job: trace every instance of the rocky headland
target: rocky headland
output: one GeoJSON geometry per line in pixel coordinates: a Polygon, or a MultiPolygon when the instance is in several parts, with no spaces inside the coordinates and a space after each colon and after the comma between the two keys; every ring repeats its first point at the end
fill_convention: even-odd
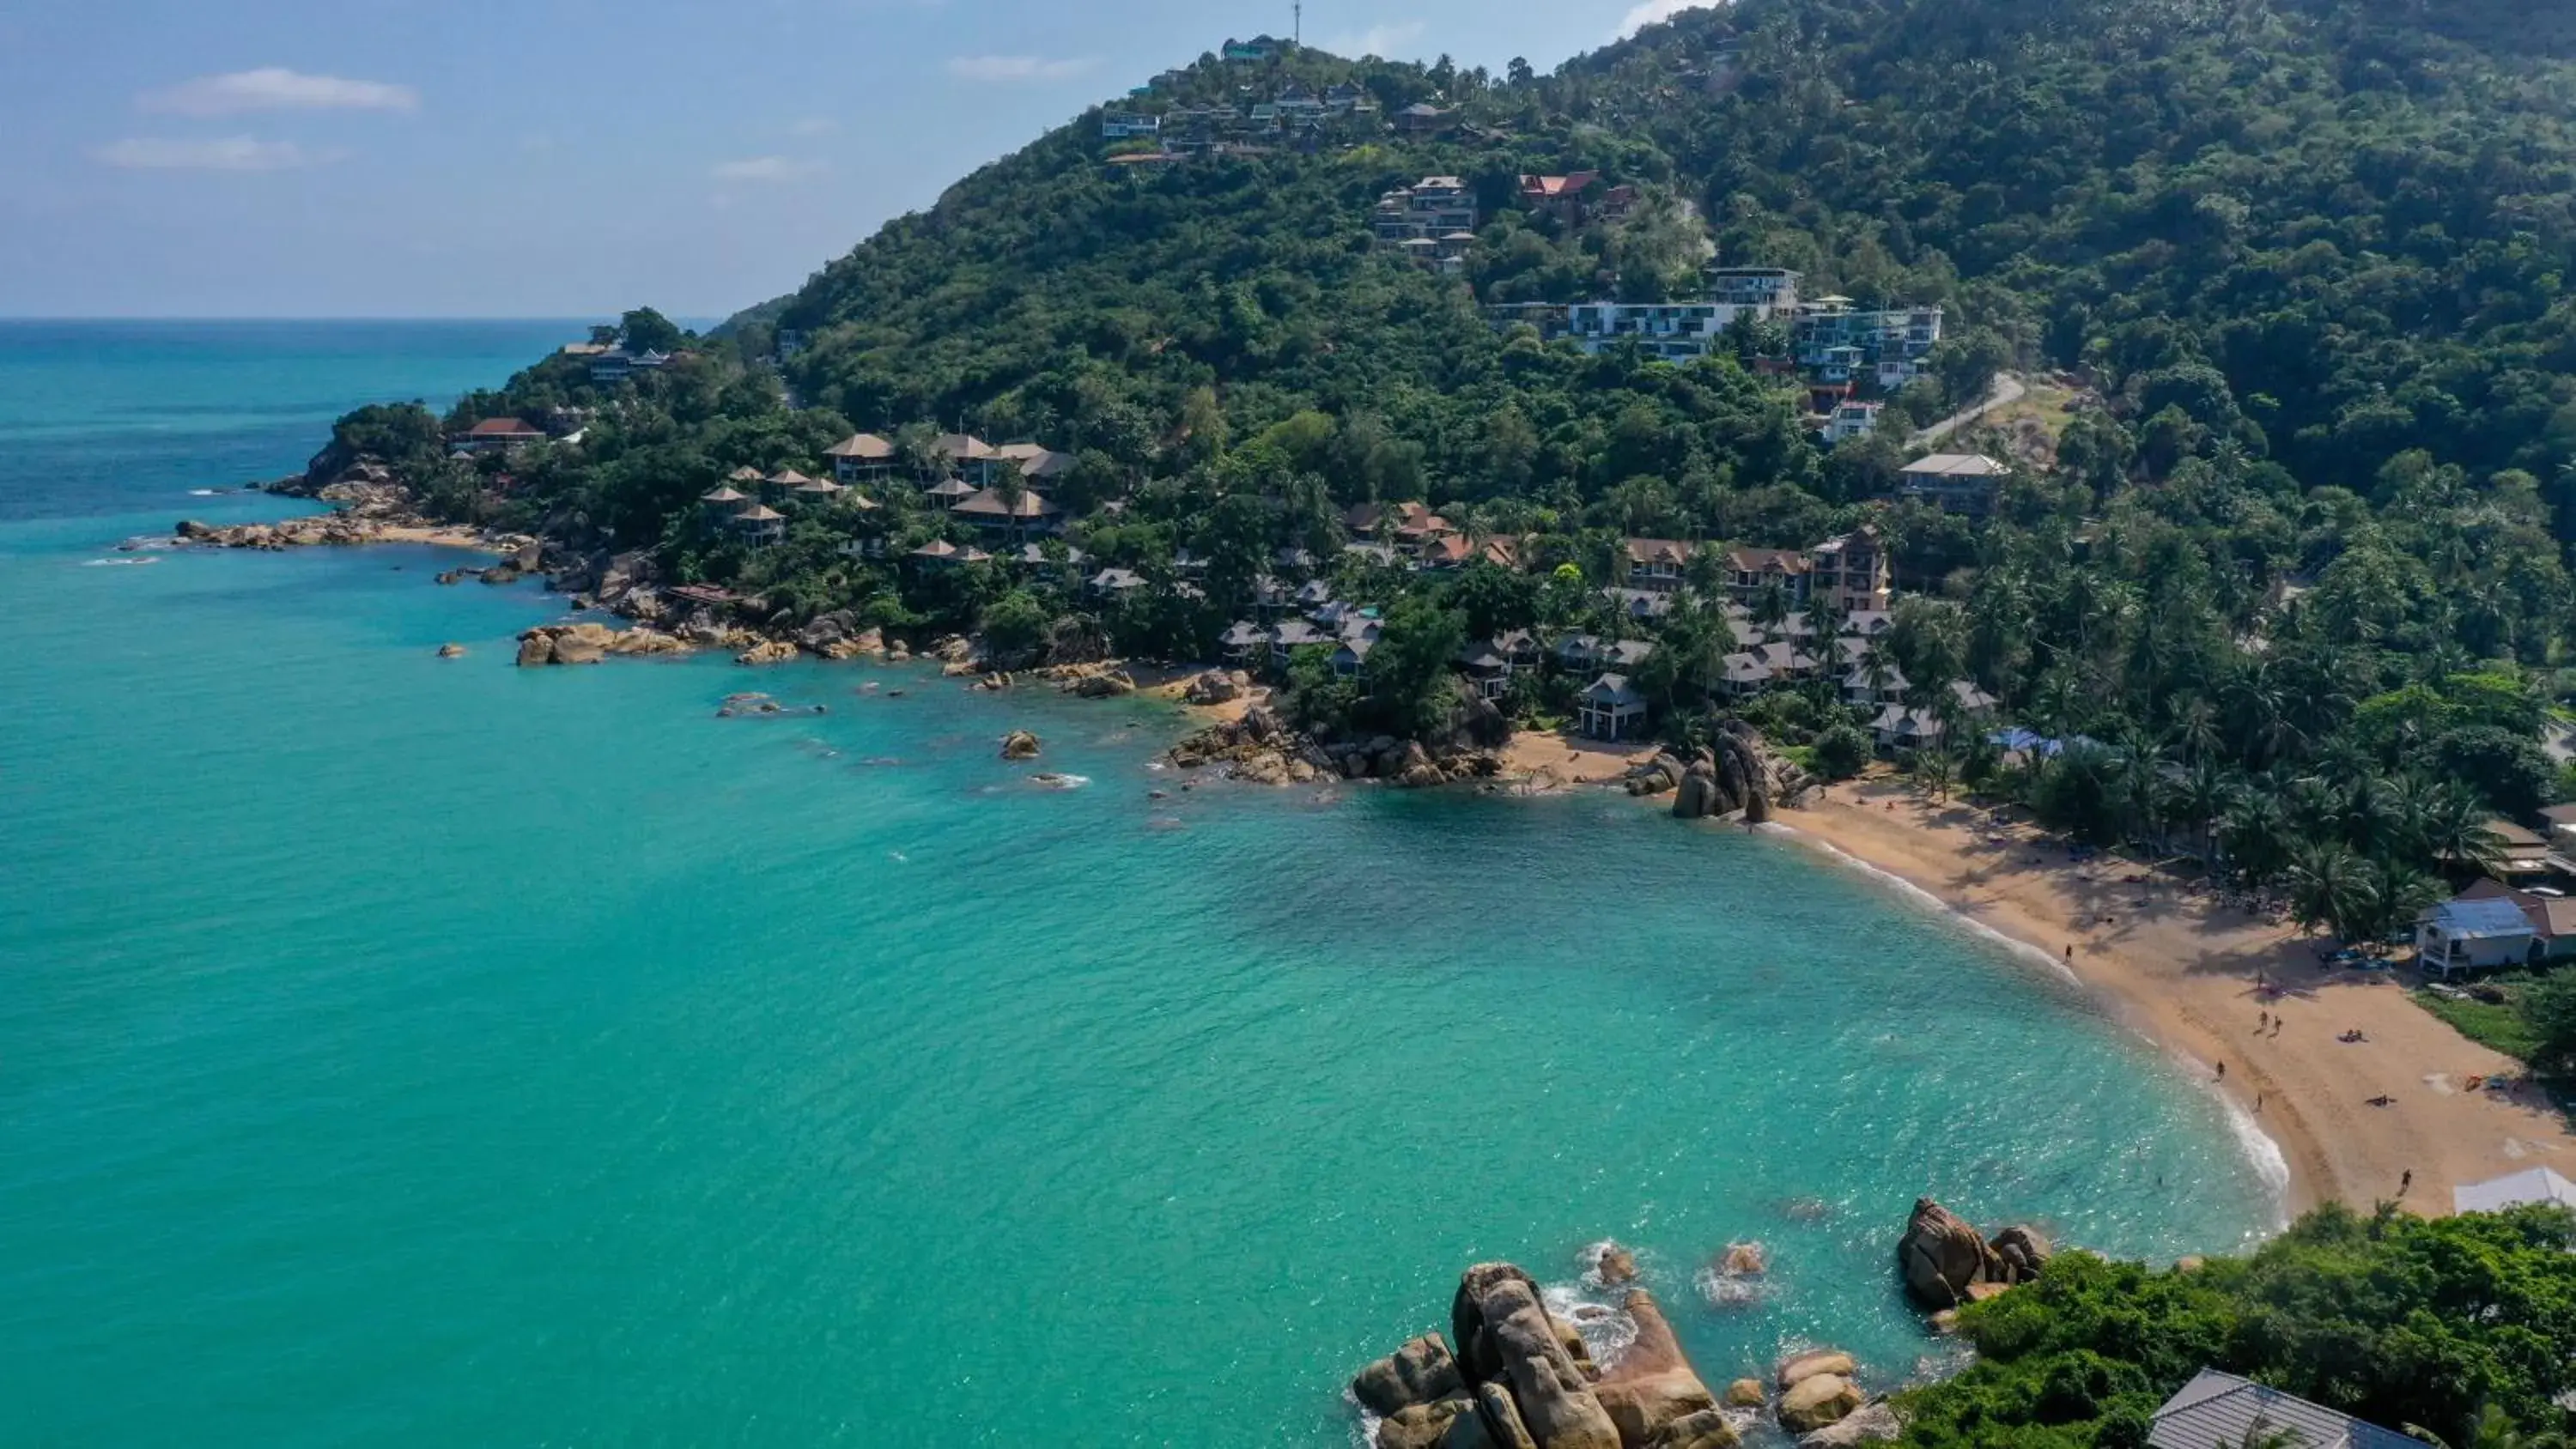
{"type": "MultiPolygon", "coordinates": [[[[1863,1387],[1864,1371],[1852,1355],[1832,1348],[1802,1348],[1787,1354],[1766,1374],[1737,1377],[1716,1393],[1688,1358],[1659,1300],[1639,1285],[1634,1255],[1606,1242],[1587,1251],[1586,1281],[1599,1288],[1626,1288],[1616,1312],[1592,1303],[1577,1309],[1572,1323],[1552,1312],[1539,1283],[1514,1263],[1488,1262],[1466,1269],[1453,1296],[1447,1332],[1424,1333],[1362,1369],[1350,1383],[1350,1397],[1366,1415],[1375,1449],[1732,1449],[1767,1420],[1802,1449],[1843,1449],[1898,1440],[1904,1427],[1898,1404],[1863,1387]]],[[[1899,1273],[1917,1303],[1947,1309],[2037,1278],[2051,1254],[2046,1238],[2030,1228],[2006,1228],[1990,1241],[1927,1198],[1918,1203],[1896,1248],[1899,1273]]],[[[1730,1278],[1757,1278],[1768,1269],[1759,1244],[1731,1243],[1713,1266],[1730,1278]]]]}

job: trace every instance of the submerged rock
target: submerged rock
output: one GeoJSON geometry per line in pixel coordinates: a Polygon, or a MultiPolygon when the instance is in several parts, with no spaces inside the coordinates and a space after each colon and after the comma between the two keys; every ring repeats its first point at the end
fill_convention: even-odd
{"type": "Polygon", "coordinates": [[[467,652],[464,646],[454,643],[445,643],[437,651],[437,657],[444,659],[452,659],[464,657],[467,652]]]}
{"type": "Polygon", "coordinates": [[[1006,760],[1026,760],[1038,757],[1042,747],[1039,737],[1027,730],[1018,730],[1007,735],[1001,743],[1001,757],[1006,760]]]}
{"type": "Polygon", "coordinates": [[[1812,1377],[1830,1375],[1848,1378],[1856,1372],[1856,1363],[1849,1354],[1836,1350],[1813,1350],[1793,1356],[1782,1363],[1777,1371],[1776,1384],[1784,1392],[1812,1377]]]}

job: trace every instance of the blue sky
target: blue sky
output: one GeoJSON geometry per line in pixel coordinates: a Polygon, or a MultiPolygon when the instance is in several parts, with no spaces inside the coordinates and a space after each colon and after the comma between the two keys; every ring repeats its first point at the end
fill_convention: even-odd
{"type": "MultiPolygon", "coordinates": [[[[0,0],[0,316],[578,316],[649,303],[679,316],[716,316],[790,289],[894,215],[927,205],[957,177],[1169,65],[1188,62],[1232,35],[1289,30],[1289,1],[1158,0],[220,0],[0,0]]],[[[1677,0],[1310,0],[1306,38],[1332,48],[1500,67],[1519,54],[1545,70],[1677,0]]]]}

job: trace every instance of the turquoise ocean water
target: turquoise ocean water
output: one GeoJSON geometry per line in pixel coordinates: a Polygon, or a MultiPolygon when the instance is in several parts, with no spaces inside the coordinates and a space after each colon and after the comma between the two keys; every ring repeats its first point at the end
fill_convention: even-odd
{"type": "Polygon", "coordinates": [[[1887,1382],[1939,1357],[1891,1288],[1889,1246],[1918,1193],[2124,1255],[2229,1249],[2274,1220],[2274,1199],[2216,1105],[2039,967],[1785,841],[1677,824],[1617,799],[1192,790],[1147,763],[1178,722],[1158,707],[971,695],[920,673],[814,665],[751,674],[718,660],[516,672],[508,638],[555,607],[531,590],[433,587],[431,550],[176,555],[116,566],[107,544],[191,514],[224,521],[281,505],[188,491],[294,468],[343,406],[493,382],[569,327],[0,327],[0,658],[0,1232],[0,1441],[13,1445],[1346,1445],[1342,1380],[1364,1360],[1443,1320],[1457,1269],[1496,1256],[1568,1283],[1586,1241],[1630,1242],[1707,1376],[1727,1379],[1806,1341],[1851,1347],[1887,1382]],[[1765,1242],[1775,1266],[1759,1298],[1713,1301],[1697,1270],[1735,1239],[1765,1242]],[[993,743],[1020,725],[1088,789],[1041,791],[993,743]],[[820,718],[720,722],[715,704],[746,686],[830,707],[820,718]]]}

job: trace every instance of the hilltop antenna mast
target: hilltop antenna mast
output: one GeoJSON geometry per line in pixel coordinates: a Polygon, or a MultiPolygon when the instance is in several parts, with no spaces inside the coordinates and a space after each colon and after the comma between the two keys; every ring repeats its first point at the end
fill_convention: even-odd
{"type": "Polygon", "coordinates": [[[1302,49],[1302,0],[1294,0],[1293,6],[1294,20],[1292,31],[1292,42],[1302,49]]]}

